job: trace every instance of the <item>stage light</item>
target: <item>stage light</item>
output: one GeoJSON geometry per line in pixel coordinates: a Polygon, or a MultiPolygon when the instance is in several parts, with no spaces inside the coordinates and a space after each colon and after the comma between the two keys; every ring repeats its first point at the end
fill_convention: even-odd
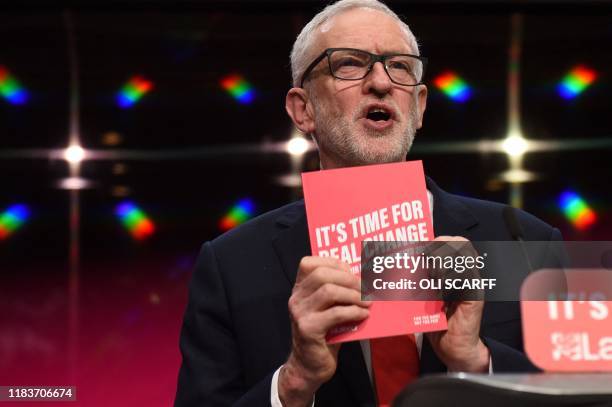
{"type": "Polygon", "coordinates": [[[64,159],[72,164],[76,164],[81,162],[85,157],[85,150],[78,145],[72,145],[65,149],[64,154],[64,159]]]}
{"type": "Polygon", "coordinates": [[[23,104],[27,101],[28,97],[27,93],[22,87],[14,76],[11,75],[7,68],[0,66],[0,94],[8,101],[13,104],[19,105],[23,104]]]}
{"type": "Polygon", "coordinates": [[[447,96],[451,99],[457,102],[466,102],[471,96],[471,90],[468,84],[461,78],[453,72],[448,71],[438,76],[434,79],[434,83],[438,89],[439,89],[447,96]]]}
{"type": "Polygon", "coordinates": [[[118,105],[122,108],[128,108],[132,106],[142,98],[147,93],[153,88],[153,84],[151,81],[147,80],[140,76],[134,76],[127,82],[119,92],[117,98],[118,105]]]}
{"type": "Polygon", "coordinates": [[[290,139],[287,144],[287,151],[289,154],[297,156],[302,155],[310,148],[310,143],[303,137],[298,136],[290,139]]]}
{"type": "Polygon", "coordinates": [[[597,215],[588,205],[584,199],[575,192],[571,191],[564,191],[559,198],[559,205],[565,216],[577,229],[584,230],[593,225],[597,219],[597,215]]]}
{"type": "Polygon", "coordinates": [[[116,214],[119,218],[125,227],[135,239],[140,240],[146,239],[154,233],[155,229],[154,223],[152,221],[141,209],[131,202],[123,202],[116,207],[116,214]]]}
{"type": "Polygon", "coordinates": [[[498,179],[505,182],[513,184],[520,184],[529,182],[534,181],[538,179],[538,175],[532,172],[517,168],[518,169],[511,169],[501,173],[498,179]]]}
{"type": "Polygon", "coordinates": [[[502,143],[502,147],[505,152],[509,155],[513,157],[518,157],[522,155],[526,152],[528,148],[528,144],[526,139],[519,133],[515,133],[509,135],[502,143]]]}
{"type": "Polygon", "coordinates": [[[112,131],[105,133],[102,137],[102,144],[104,145],[113,147],[118,145],[122,143],[122,138],[120,134],[117,132],[112,131]]]}
{"type": "Polygon", "coordinates": [[[219,228],[224,231],[231,229],[243,223],[254,215],[254,202],[250,199],[247,198],[240,201],[230,209],[230,210],[219,222],[219,228]]]}
{"type": "Polygon", "coordinates": [[[11,235],[25,223],[29,217],[29,211],[26,205],[21,204],[17,204],[10,207],[0,215],[0,240],[6,239],[11,235]]]}
{"type": "Polygon", "coordinates": [[[92,182],[84,178],[73,176],[74,177],[69,177],[62,179],[57,183],[57,187],[61,189],[70,190],[80,190],[92,187],[92,182]]]}
{"type": "Polygon", "coordinates": [[[563,79],[558,86],[559,93],[563,98],[568,99],[574,98],[580,94],[596,80],[598,74],[593,70],[584,66],[580,65],[571,70],[563,79]]]}
{"type": "Polygon", "coordinates": [[[221,87],[235,99],[239,102],[243,104],[250,104],[254,100],[255,94],[253,87],[240,75],[236,74],[224,76],[220,81],[221,87]]]}
{"type": "Polygon", "coordinates": [[[275,177],[276,183],[284,187],[295,188],[300,188],[302,185],[302,180],[300,174],[291,173],[289,174],[282,175],[275,177]]]}

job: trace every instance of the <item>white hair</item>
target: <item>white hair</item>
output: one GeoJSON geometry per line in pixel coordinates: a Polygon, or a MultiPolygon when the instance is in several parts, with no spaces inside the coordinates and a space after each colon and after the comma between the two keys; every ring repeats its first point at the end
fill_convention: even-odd
{"type": "Polygon", "coordinates": [[[417,41],[407,24],[402,21],[399,16],[383,3],[377,0],[341,0],[329,5],[309,21],[296,38],[290,56],[293,86],[298,87],[300,84],[300,80],[309,63],[311,58],[314,58],[312,48],[314,40],[316,36],[316,30],[332,18],[342,13],[355,8],[367,8],[383,12],[396,20],[401,29],[405,34],[407,42],[414,53],[419,56],[419,50],[417,41]]]}

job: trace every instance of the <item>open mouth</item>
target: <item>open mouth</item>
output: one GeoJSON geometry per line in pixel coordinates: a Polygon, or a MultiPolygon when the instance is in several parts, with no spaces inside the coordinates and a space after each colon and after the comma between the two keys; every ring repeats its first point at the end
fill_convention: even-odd
{"type": "Polygon", "coordinates": [[[391,114],[388,110],[383,108],[376,107],[368,110],[367,115],[366,113],[366,118],[375,122],[385,122],[391,119],[391,114]]]}

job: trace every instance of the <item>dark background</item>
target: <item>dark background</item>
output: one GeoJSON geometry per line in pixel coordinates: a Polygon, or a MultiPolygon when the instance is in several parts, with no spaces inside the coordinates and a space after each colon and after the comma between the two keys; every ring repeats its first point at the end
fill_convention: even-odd
{"type": "MultiPolygon", "coordinates": [[[[99,2],[63,4],[28,1],[0,6],[0,65],[8,67],[30,94],[28,103],[17,106],[0,98],[0,212],[16,203],[28,204],[32,216],[13,236],[0,242],[0,325],[0,381],[7,385],[77,384],[82,405],[168,405],[172,400],[179,360],[177,338],[186,297],[186,286],[200,243],[221,233],[217,223],[237,200],[250,196],[260,214],[299,197],[300,189],[283,186],[276,179],[291,172],[291,158],[284,152],[241,152],[241,146],[288,141],[293,128],[284,110],[284,98],[290,84],[289,49],[302,26],[324,5],[319,2],[241,1],[219,2],[99,2]],[[153,158],[84,161],[80,174],[94,185],[78,192],[80,201],[78,291],[69,293],[69,191],[57,188],[57,182],[68,175],[68,164],[61,159],[26,157],[32,149],[56,149],[68,146],[70,82],[66,17],[73,21],[78,63],[81,143],[85,149],[148,153],[153,158]],[[114,215],[114,206],[127,198],[138,204],[156,224],[156,234],[144,241],[134,241],[114,215]],[[130,109],[119,109],[114,98],[123,84],[136,73],[153,81],[154,89],[130,109]],[[239,104],[218,85],[221,78],[230,73],[241,73],[253,86],[257,95],[250,105],[239,104]],[[108,132],[119,133],[121,144],[108,147],[103,140],[108,132]],[[69,325],[70,309],[77,314],[77,325],[69,325]],[[117,164],[123,164],[125,171],[117,175],[117,164]],[[187,159],[184,152],[200,152],[187,159]],[[116,193],[119,186],[128,196],[116,193]]],[[[435,143],[504,139],[507,129],[507,72],[511,14],[523,14],[523,46],[521,93],[523,132],[527,138],[548,141],[611,139],[612,9],[607,2],[497,1],[417,2],[388,2],[409,24],[430,61],[426,78],[431,86],[424,126],[418,133],[411,159],[424,159],[426,173],[451,192],[508,203],[509,187],[495,178],[509,168],[505,154],[447,153],[427,154],[419,148],[435,143]],[[577,64],[585,64],[599,73],[595,83],[573,101],[559,98],[555,85],[577,64]],[[450,100],[431,84],[432,79],[449,68],[457,72],[472,86],[473,98],[461,105],[450,100]]],[[[525,209],[560,228],[569,240],[607,240],[610,236],[610,149],[600,147],[526,154],[524,168],[537,174],[539,180],[523,185],[525,209]],[[559,194],[569,188],[578,192],[597,214],[597,222],[585,231],[576,230],[563,216],[558,204],[559,194]]],[[[317,169],[316,152],[305,156],[302,170],[317,169]]]]}

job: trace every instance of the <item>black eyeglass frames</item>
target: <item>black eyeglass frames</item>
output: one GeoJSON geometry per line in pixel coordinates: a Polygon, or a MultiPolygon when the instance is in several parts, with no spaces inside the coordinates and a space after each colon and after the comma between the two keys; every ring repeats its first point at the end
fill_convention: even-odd
{"type": "Polygon", "coordinates": [[[421,84],[425,69],[427,60],[425,57],[409,54],[388,54],[378,55],[362,50],[350,48],[328,48],[321,53],[305,70],[300,83],[301,88],[308,76],[319,63],[327,57],[329,70],[332,76],[337,79],[346,80],[360,80],[366,77],[372,69],[376,62],[381,62],[387,74],[393,83],[406,86],[415,86],[421,84]]]}

